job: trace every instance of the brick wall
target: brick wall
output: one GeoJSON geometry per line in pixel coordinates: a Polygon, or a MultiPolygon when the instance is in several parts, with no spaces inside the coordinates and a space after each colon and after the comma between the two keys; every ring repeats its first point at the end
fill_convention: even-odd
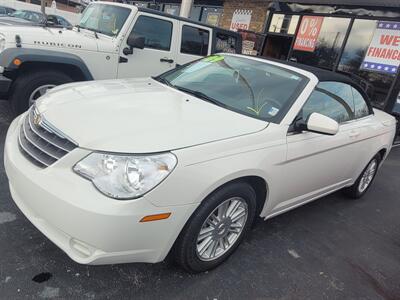
{"type": "Polygon", "coordinates": [[[233,14],[236,9],[241,9],[252,10],[252,15],[249,30],[257,32],[262,32],[264,28],[265,23],[267,14],[268,4],[272,1],[268,0],[224,0],[224,11],[220,25],[220,26],[224,28],[229,29],[231,24],[233,14]]]}

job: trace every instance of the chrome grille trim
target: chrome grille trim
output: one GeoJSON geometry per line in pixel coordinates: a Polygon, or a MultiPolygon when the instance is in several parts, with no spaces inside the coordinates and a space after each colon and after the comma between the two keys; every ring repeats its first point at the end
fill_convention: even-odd
{"type": "Polygon", "coordinates": [[[37,135],[48,142],[48,143],[52,144],[56,147],[60,148],[67,152],[71,151],[77,147],[74,143],[65,138],[60,137],[59,134],[57,134],[51,131],[46,129],[49,125],[46,125],[46,121],[42,121],[40,125],[35,125],[33,121],[34,118],[37,113],[35,109],[31,108],[29,112],[28,118],[30,127],[35,133],[37,135]]]}
{"type": "Polygon", "coordinates": [[[40,138],[41,137],[37,135],[27,126],[29,126],[29,122],[26,117],[21,127],[23,128],[23,133],[28,142],[30,143],[36,148],[40,150],[53,158],[57,160],[64,156],[64,155],[68,153],[67,151],[61,150],[64,153],[58,153],[59,149],[45,140],[40,138]],[[49,150],[52,149],[53,153],[49,150]]]}
{"type": "Polygon", "coordinates": [[[36,111],[34,107],[32,107],[24,118],[20,127],[18,139],[20,151],[23,153],[26,158],[36,165],[43,168],[47,167],[56,162],[78,146],[66,138],[61,136],[59,132],[56,133],[52,130],[51,132],[46,129],[48,127],[53,127],[42,118],[37,126],[34,121],[36,111]],[[46,127],[42,126],[46,123],[46,127]]]}

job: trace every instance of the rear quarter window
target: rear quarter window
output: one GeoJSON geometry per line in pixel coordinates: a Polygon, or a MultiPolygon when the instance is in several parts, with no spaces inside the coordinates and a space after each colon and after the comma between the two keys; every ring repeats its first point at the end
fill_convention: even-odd
{"type": "Polygon", "coordinates": [[[209,31],[200,28],[184,25],[182,28],[182,30],[181,53],[190,54],[194,55],[205,56],[208,54],[209,40],[209,31]]]}

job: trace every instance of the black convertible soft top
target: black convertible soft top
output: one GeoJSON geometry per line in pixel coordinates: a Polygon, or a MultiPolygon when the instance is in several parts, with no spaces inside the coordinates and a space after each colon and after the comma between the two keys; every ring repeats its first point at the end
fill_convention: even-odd
{"type": "Polygon", "coordinates": [[[358,85],[355,80],[354,80],[350,77],[343,74],[316,67],[311,66],[295,62],[290,61],[286,61],[270,58],[265,58],[265,60],[270,61],[297,68],[307,71],[315,75],[319,80],[320,81],[334,81],[346,83],[352,85],[358,85]]]}

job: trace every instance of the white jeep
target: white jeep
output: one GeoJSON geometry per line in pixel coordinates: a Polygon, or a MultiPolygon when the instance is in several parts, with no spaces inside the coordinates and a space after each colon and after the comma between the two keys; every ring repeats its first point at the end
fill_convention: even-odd
{"type": "Polygon", "coordinates": [[[45,26],[0,26],[0,98],[10,99],[16,114],[24,111],[49,89],[58,85],[75,81],[97,80],[119,78],[144,77],[158,74],[212,53],[223,52],[241,52],[241,39],[239,34],[186,19],[131,5],[103,2],[96,2],[89,5],[83,14],[79,25],[71,29],[50,28],[45,26]]]}

